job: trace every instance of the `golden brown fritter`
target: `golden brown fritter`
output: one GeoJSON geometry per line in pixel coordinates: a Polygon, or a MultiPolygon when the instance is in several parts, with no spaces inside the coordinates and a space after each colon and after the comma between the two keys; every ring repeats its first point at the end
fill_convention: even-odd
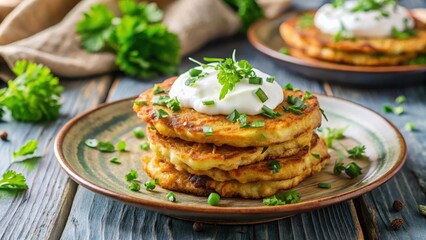
{"type": "MultiPolygon", "coordinates": [[[[424,52],[426,49],[426,29],[416,21],[416,26],[417,36],[406,39],[400,39],[388,37],[389,38],[357,38],[353,40],[347,40],[335,41],[334,36],[324,33],[314,26],[306,28],[298,28],[297,24],[300,19],[300,16],[286,21],[281,24],[280,29],[281,35],[288,44],[294,47],[301,48],[294,44],[298,41],[302,41],[303,44],[318,48],[327,48],[340,51],[347,52],[380,53],[392,56],[398,55],[404,53],[413,53],[424,52]]],[[[313,15],[315,13],[309,13],[313,15]]]]}
{"type": "Polygon", "coordinates": [[[172,138],[161,135],[156,131],[152,129],[148,125],[146,131],[150,144],[151,149],[158,159],[162,159],[175,165],[178,170],[187,169],[189,168],[195,171],[202,171],[214,168],[224,170],[229,170],[236,169],[240,166],[250,164],[264,160],[264,159],[288,157],[296,154],[304,149],[309,149],[313,133],[312,130],[305,133],[294,139],[281,143],[272,145],[268,147],[247,147],[241,148],[225,145],[218,147],[213,144],[199,143],[185,141],[178,138],[172,138]]]}
{"type": "MultiPolygon", "coordinates": [[[[223,197],[261,198],[270,196],[281,190],[289,189],[294,187],[309,176],[321,170],[329,160],[328,152],[326,155],[321,156],[320,160],[311,155],[308,156],[303,171],[298,175],[288,179],[280,180],[257,181],[248,183],[240,183],[234,180],[221,182],[212,180],[210,177],[193,175],[185,171],[179,171],[175,169],[173,165],[157,158],[147,156],[142,159],[143,163],[143,167],[150,177],[158,179],[160,186],[170,190],[193,194],[201,196],[206,196],[211,192],[217,192],[223,197]]],[[[325,144],[321,139],[320,144],[325,144]]],[[[280,171],[286,171],[283,167],[280,171]]]]}
{"type": "MultiPolygon", "coordinates": [[[[294,156],[278,158],[273,159],[281,164],[281,170],[276,173],[273,173],[270,168],[270,160],[264,160],[249,165],[241,166],[239,168],[227,171],[222,170],[215,168],[207,170],[195,170],[181,162],[176,163],[172,163],[177,169],[181,169],[195,175],[202,175],[207,176],[216,181],[224,182],[225,181],[235,180],[241,183],[245,183],[259,181],[265,181],[291,179],[303,173],[307,166],[319,164],[320,160],[318,159],[312,158],[311,153],[318,154],[323,157],[328,158],[328,150],[323,140],[320,141],[316,133],[312,139],[311,148],[300,152],[294,156]]],[[[168,159],[164,159],[158,156],[154,156],[157,158],[162,159],[169,163],[168,159]]]]}
{"type": "MultiPolygon", "coordinates": [[[[274,144],[282,143],[298,137],[304,133],[320,126],[321,122],[321,114],[318,101],[315,96],[305,100],[307,106],[300,115],[283,110],[283,106],[290,106],[285,100],[273,110],[283,115],[274,119],[270,119],[261,115],[247,116],[247,121],[252,122],[256,120],[260,120],[265,122],[264,127],[256,128],[241,128],[239,123],[233,123],[226,119],[226,115],[210,115],[198,112],[191,108],[183,108],[177,112],[173,112],[165,106],[159,106],[151,104],[151,101],[154,96],[151,88],[138,97],[135,102],[146,101],[146,104],[134,104],[133,109],[142,120],[154,126],[157,131],[161,134],[170,137],[176,137],[190,142],[207,143],[212,143],[218,146],[227,145],[238,147],[247,147],[251,146],[264,147],[274,144]],[[164,118],[157,118],[157,112],[160,108],[168,113],[168,117],[164,118]],[[213,129],[213,135],[207,135],[203,133],[203,127],[208,126],[213,129]]],[[[159,84],[161,88],[169,90],[177,77],[173,77],[159,84]]],[[[290,95],[301,98],[306,94],[301,91],[284,91],[285,98],[290,95]]]]}

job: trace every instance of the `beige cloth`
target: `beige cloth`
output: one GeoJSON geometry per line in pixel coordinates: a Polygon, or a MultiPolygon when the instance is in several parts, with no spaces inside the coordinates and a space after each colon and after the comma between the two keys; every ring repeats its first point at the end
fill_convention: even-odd
{"type": "MultiPolygon", "coordinates": [[[[81,77],[106,73],[116,69],[114,54],[108,52],[94,53],[89,53],[80,48],[79,39],[75,29],[76,24],[81,18],[83,12],[87,12],[91,5],[102,3],[106,5],[118,15],[117,0],[26,0],[13,0],[22,1],[4,20],[0,25],[0,56],[4,59],[8,66],[12,67],[17,60],[26,59],[46,65],[57,75],[69,77],[81,77]]],[[[232,9],[220,0],[180,0],[176,1],[166,0],[156,0],[165,9],[164,24],[168,26],[169,30],[176,33],[181,41],[182,55],[188,54],[212,39],[231,35],[238,31],[240,24],[239,19],[232,9]]],[[[288,6],[289,0],[259,0],[259,4],[264,8],[266,16],[271,17],[275,16],[288,6]]]]}

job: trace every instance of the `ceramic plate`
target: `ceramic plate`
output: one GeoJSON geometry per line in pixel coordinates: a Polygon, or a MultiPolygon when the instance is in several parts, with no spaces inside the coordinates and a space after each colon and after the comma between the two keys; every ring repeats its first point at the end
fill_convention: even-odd
{"type": "Polygon", "coordinates": [[[264,19],[252,25],[248,31],[248,38],[251,44],[258,50],[268,56],[281,63],[290,70],[299,73],[312,79],[317,80],[337,83],[364,86],[384,86],[393,85],[412,84],[420,82],[425,79],[426,66],[405,65],[399,66],[355,66],[322,61],[307,57],[302,58],[298,58],[280,53],[279,48],[288,47],[282,39],[279,32],[279,26],[284,21],[301,13],[292,12],[281,16],[275,19],[264,19]]]}
{"type": "Polygon", "coordinates": [[[67,123],[58,135],[55,144],[55,153],[58,161],[67,174],[79,184],[95,192],[129,204],[155,211],[177,218],[206,222],[233,223],[251,223],[268,221],[323,207],[357,197],[370,191],[387,181],[402,167],[406,158],[406,147],[404,139],[398,131],[392,124],[376,113],[357,104],[333,97],[318,95],[320,103],[330,121],[323,120],[323,127],[348,127],[346,131],[346,138],[335,144],[337,148],[349,148],[359,144],[366,145],[368,159],[356,160],[363,169],[363,175],[351,180],[343,175],[337,176],[332,175],[334,162],[337,158],[336,153],[331,150],[332,159],[323,171],[303,181],[296,189],[303,199],[300,203],[270,207],[262,205],[262,200],[251,200],[232,198],[221,199],[219,206],[208,206],[206,197],[199,197],[181,193],[176,193],[177,203],[165,201],[165,195],[169,191],[158,186],[152,191],[146,191],[143,187],[139,193],[130,191],[124,177],[131,169],[136,169],[139,173],[139,179],[142,183],[149,179],[142,169],[140,160],[143,155],[150,153],[140,149],[138,144],[147,139],[138,139],[133,136],[132,131],[135,127],[142,127],[146,125],[140,121],[132,110],[132,102],[130,98],[100,106],[73,119],[67,123]],[[84,141],[90,138],[116,143],[121,140],[127,141],[127,152],[103,153],[85,146],[84,141]],[[316,185],[320,182],[332,183],[332,189],[319,189],[316,185]],[[118,157],[121,164],[117,165],[108,161],[113,157],[118,157]]]}

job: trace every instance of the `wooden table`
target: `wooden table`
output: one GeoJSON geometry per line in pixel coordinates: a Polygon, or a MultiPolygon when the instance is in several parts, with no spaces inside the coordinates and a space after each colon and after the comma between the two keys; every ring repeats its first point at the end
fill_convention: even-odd
{"type": "MultiPolygon", "coordinates": [[[[0,129],[9,132],[9,142],[0,142],[0,173],[13,169],[24,174],[28,180],[29,190],[16,195],[0,190],[0,239],[149,239],[153,238],[166,239],[360,239],[426,239],[426,218],[420,215],[417,208],[419,204],[426,204],[426,84],[405,87],[365,89],[319,83],[292,73],[273,62],[253,49],[244,36],[237,36],[212,42],[191,56],[200,59],[204,56],[224,57],[229,55],[235,47],[239,58],[247,59],[256,67],[276,76],[282,84],[291,82],[297,87],[343,98],[359,103],[383,114],[401,130],[407,142],[409,151],[407,163],[400,172],[388,182],[375,190],[356,199],[314,211],[301,214],[290,218],[263,224],[234,226],[206,225],[203,232],[193,232],[193,223],[175,219],[119,202],[94,193],[76,184],[61,169],[55,158],[53,151],[53,143],[56,135],[62,126],[73,117],[104,102],[109,102],[136,95],[166,77],[162,77],[142,81],[130,77],[110,75],[83,79],[62,79],[61,83],[65,88],[60,119],[51,123],[33,124],[13,122],[0,122],[0,129]],[[11,153],[30,139],[39,139],[39,152],[44,157],[37,162],[11,164],[11,153]],[[404,105],[407,114],[400,116],[382,113],[382,104],[393,103],[397,95],[406,95],[408,100],[404,105]],[[403,218],[406,224],[398,231],[391,230],[388,222],[397,217],[403,218]],[[392,202],[397,199],[403,200],[406,207],[400,212],[396,212],[391,209],[392,202]],[[418,131],[410,132],[403,129],[406,122],[414,122],[418,131]]],[[[405,0],[403,4],[413,7],[426,6],[425,1],[405,0]]],[[[184,59],[179,67],[181,72],[191,67],[192,63],[184,59]]]]}

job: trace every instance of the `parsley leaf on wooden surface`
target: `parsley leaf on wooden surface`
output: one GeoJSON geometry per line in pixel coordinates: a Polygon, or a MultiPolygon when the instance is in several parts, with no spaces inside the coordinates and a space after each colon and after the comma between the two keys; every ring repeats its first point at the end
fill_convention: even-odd
{"type": "Polygon", "coordinates": [[[50,69],[40,64],[36,64],[25,60],[16,61],[13,71],[17,76],[14,80],[8,81],[8,87],[0,90],[0,106],[9,110],[13,118],[18,121],[31,122],[50,121],[58,118],[61,105],[59,101],[63,89],[60,85],[58,79],[51,74],[50,69]]]}
{"type": "Polygon", "coordinates": [[[28,186],[27,186],[25,177],[20,173],[16,173],[16,172],[12,170],[8,170],[2,175],[2,179],[0,179],[0,189],[13,190],[24,190],[28,189],[28,186]]]}
{"type": "Polygon", "coordinates": [[[39,140],[35,139],[27,142],[20,148],[16,151],[13,152],[13,158],[15,159],[21,156],[24,156],[32,154],[37,150],[38,145],[38,141],[39,140]]]}

